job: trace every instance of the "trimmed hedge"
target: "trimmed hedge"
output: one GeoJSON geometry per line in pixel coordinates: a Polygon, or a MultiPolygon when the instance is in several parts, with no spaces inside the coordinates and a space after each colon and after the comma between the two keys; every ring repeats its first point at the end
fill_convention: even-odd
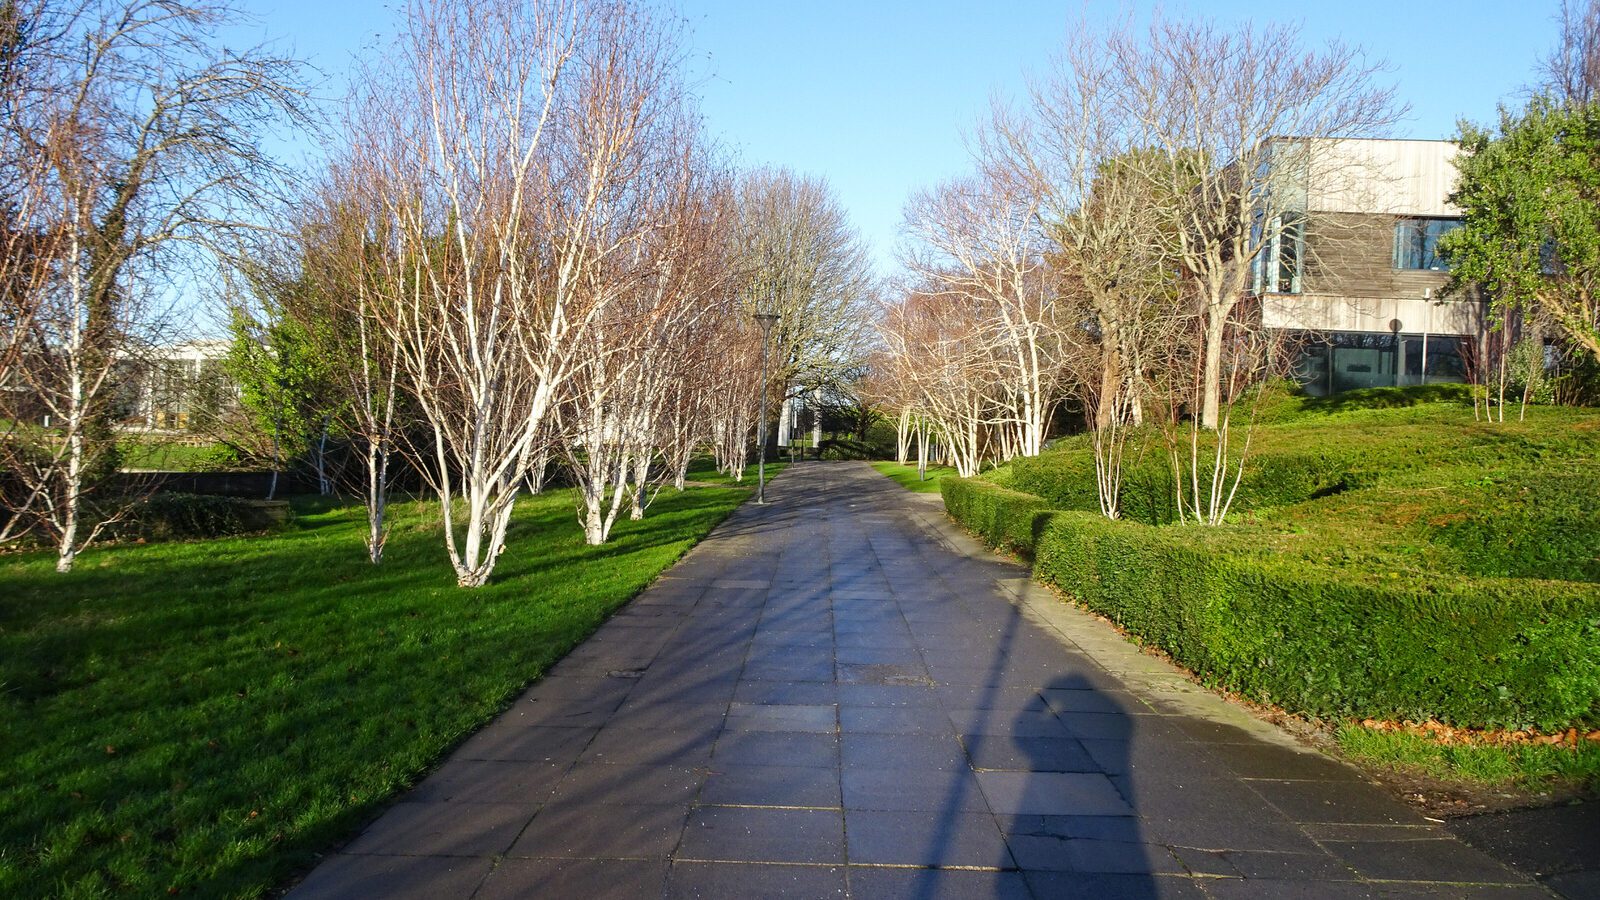
{"type": "Polygon", "coordinates": [[[1414,720],[1436,719],[1460,726],[1554,729],[1600,725],[1600,587],[1581,583],[1443,576],[1434,584],[1384,578],[1291,559],[1240,557],[1207,546],[1205,534],[1193,528],[1155,527],[1108,521],[1090,512],[1041,512],[1042,500],[975,480],[946,478],[942,486],[950,513],[995,546],[1010,546],[1026,532],[1037,578],[1060,588],[1217,686],[1306,715],[1414,720]]]}
{"type": "MultiPolygon", "coordinates": [[[[1248,463],[1232,508],[1237,513],[1283,506],[1375,484],[1379,474],[1361,467],[1362,460],[1354,454],[1328,453],[1278,452],[1254,454],[1248,463]]],[[[1097,512],[1099,507],[1093,456],[1087,450],[1050,453],[1011,461],[1007,475],[1008,486],[1047,499],[1055,509],[1097,512]]],[[[1170,524],[1178,518],[1170,463],[1164,453],[1152,452],[1125,464],[1122,508],[1125,519],[1148,524],[1170,524]]]]}
{"type": "Polygon", "coordinates": [[[940,480],[940,492],[947,510],[967,527],[985,540],[990,547],[1012,550],[1027,556],[1032,556],[1035,541],[1034,518],[1050,509],[1050,505],[1041,497],[1000,487],[979,479],[947,476],[940,480]]]}
{"type": "Polygon", "coordinates": [[[133,509],[128,518],[113,529],[113,537],[120,540],[168,540],[207,539],[270,530],[288,521],[290,514],[288,503],[281,501],[259,501],[231,497],[163,491],[142,500],[133,509]]]}

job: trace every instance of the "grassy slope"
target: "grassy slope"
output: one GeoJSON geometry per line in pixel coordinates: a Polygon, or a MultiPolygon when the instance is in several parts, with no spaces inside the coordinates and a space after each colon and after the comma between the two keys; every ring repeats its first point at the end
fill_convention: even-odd
{"type": "Polygon", "coordinates": [[[42,554],[0,559],[0,851],[0,896],[134,894],[259,896],[410,784],[745,499],[749,489],[722,486],[663,492],[643,522],[619,521],[609,545],[583,546],[569,491],[521,501],[492,585],[472,592],[456,589],[438,537],[435,505],[397,502],[385,563],[374,570],[364,559],[360,507],[308,503],[295,526],[279,535],[195,543],[116,547],[87,553],[71,576],[56,576],[42,554]]]}
{"type": "MultiPolygon", "coordinates": [[[[1600,410],[1530,406],[1525,422],[1476,422],[1470,407],[1444,402],[1374,409],[1389,394],[1373,391],[1374,396],[1280,401],[1267,410],[1252,439],[1251,455],[1258,469],[1269,457],[1328,458],[1338,466],[1374,474],[1376,483],[1290,504],[1244,511],[1222,528],[1193,532],[1195,538],[1232,553],[1291,556],[1375,578],[1443,579],[1455,574],[1600,581],[1600,410]]],[[[1536,788],[1554,781],[1577,782],[1600,791],[1600,744],[1585,742],[1577,751],[1547,746],[1447,746],[1406,732],[1380,732],[1346,724],[1337,734],[1346,755],[1373,764],[1414,770],[1433,777],[1493,784],[1515,783],[1536,788]]],[[[1035,490],[1063,507],[1093,509],[1092,459],[1082,437],[1066,440],[1035,464],[1007,466],[987,477],[1018,490],[1035,490]]],[[[1156,470],[1167,464],[1158,444],[1148,449],[1145,464],[1156,470]]]]}
{"type": "Polygon", "coordinates": [[[942,466],[929,466],[927,480],[921,480],[916,466],[903,465],[890,461],[872,462],[873,467],[908,490],[921,493],[937,493],[939,489],[939,479],[947,475],[955,475],[955,469],[942,466]]]}
{"type": "MultiPolygon", "coordinates": [[[[1227,526],[1205,532],[1205,541],[1234,553],[1291,556],[1383,577],[1430,577],[1440,573],[1600,581],[1600,493],[1594,487],[1600,467],[1600,410],[1532,407],[1525,422],[1475,422],[1470,408],[1445,402],[1398,409],[1344,408],[1291,399],[1279,404],[1253,434],[1245,487],[1227,526]],[[1310,461],[1332,472],[1352,471],[1368,479],[1370,486],[1333,486],[1322,496],[1274,506],[1252,504],[1250,481],[1276,462],[1291,466],[1310,461]]],[[[1013,489],[1039,494],[1060,508],[1095,510],[1092,457],[1079,437],[1032,461],[1015,463],[987,476],[1013,489]]],[[[1150,435],[1144,448],[1130,446],[1130,490],[1166,490],[1168,464],[1158,436],[1150,435]]]]}
{"type": "Polygon", "coordinates": [[[218,445],[192,446],[186,444],[166,443],[128,442],[123,448],[123,466],[132,469],[160,471],[201,471],[212,467],[220,449],[218,445]]]}

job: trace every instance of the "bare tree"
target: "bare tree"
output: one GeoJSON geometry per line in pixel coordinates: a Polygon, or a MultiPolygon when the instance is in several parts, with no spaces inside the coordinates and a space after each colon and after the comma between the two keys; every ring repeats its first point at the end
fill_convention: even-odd
{"type": "Polygon", "coordinates": [[[1112,519],[1120,516],[1123,454],[1133,429],[1142,422],[1150,388],[1148,369],[1166,348],[1181,312],[1176,303],[1176,263],[1160,233],[1165,224],[1161,210],[1175,199],[1161,194],[1145,173],[1141,154],[1150,152],[1134,143],[1135,130],[1120,108],[1114,87],[1117,75],[1091,33],[1072,39],[1051,75],[1030,85],[1030,102],[1021,114],[997,105],[988,126],[979,135],[980,158],[986,177],[1025,186],[1036,195],[1057,318],[1064,323],[1057,338],[1074,371],[1062,375],[1063,387],[1081,399],[1091,432],[1101,513],[1112,519]]]}
{"type": "Polygon", "coordinates": [[[1149,149],[1126,158],[1139,164],[1156,195],[1172,200],[1160,206],[1167,222],[1151,236],[1171,241],[1170,253],[1179,261],[1202,306],[1204,346],[1197,415],[1205,429],[1220,427],[1226,337],[1257,260],[1280,236],[1293,241],[1305,218],[1305,173],[1345,164],[1336,139],[1381,135],[1400,115],[1393,88],[1373,84],[1382,65],[1368,61],[1360,49],[1334,41],[1319,49],[1304,48],[1297,27],[1277,24],[1228,28],[1211,21],[1182,21],[1156,16],[1143,36],[1122,29],[1106,36],[1101,65],[1115,98],[1114,111],[1128,123],[1129,146],[1149,149]]]}
{"type": "MultiPolygon", "coordinates": [[[[865,352],[869,306],[876,290],[868,251],[825,181],[780,169],[758,169],[744,174],[737,193],[738,219],[736,243],[742,254],[741,267],[747,278],[748,313],[763,312],[777,313],[771,377],[784,401],[813,393],[816,388],[842,383],[858,366],[865,352]],[[757,300],[770,308],[754,309],[757,300]]],[[[789,405],[784,402],[782,415],[788,415],[789,405]]]]}
{"type": "Polygon", "coordinates": [[[385,217],[393,221],[394,256],[413,266],[411,289],[384,317],[385,338],[399,346],[405,387],[429,428],[426,474],[442,504],[447,552],[462,587],[485,584],[501,551],[517,490],[539,455],[553,406],[592,342],[588,335],[613,299],[631,286],[623,276],[643,232],[631,218],[641,163],[660,116],[677,108],[670,68],[676,63],[671,35],[630,2],[501,0],[465,5],[435,0],[413,0],[405,34],[388,63],[368,80],[359,102],[361,127],[352,129],[353,154],[375,178],[385,217]]]}
{"type": "Polygon", "coordinates": [[[1046,431],[1062,392],[1067,360],[1045,260],[1038,192],[1033,184],[995,169],[983,176],[953,181],[935,190],[916,194],[907,205],[905,230],[912,241],[905,264],[949,304],[964,308],[966,321],[975,329],[966,340],[981,343],[995,375],[988,392],[1002,460],[1015,455],[1034,456],[1042,449],[1046,431]]]}
{"type": "Polygon", "coordinates": [[[923,427],[919,429],[919,469],[925,470],[930,439],[935,432],[960,476],[969,477],[979,473],[984,459],[986,429],[993,421],[991,386],[995,382],[990,348],[971,304],[959,294],[912,290],[898,303],[886,306],[879,320],[879,333],[888,353],[898,359],[897,368],[918,395],[923,427]]]}
{"type": "Polygon", "coordinates": [[[1543,77],[1542,87],[1562,103],[1583,105],[1592,102],[1600,91],[1600,3],[1595,0],[1562,0],[1557,16],[1560,32],[1556,47],[1541,62],[1543,77]]]}
{"type": "Polygon", "coordinates": [[[17,354],[25,391],[49,415],[49,428],[27,430],[28,440],[7,442],[10,452],[28,461],[14,469],[39,499],[32,509],[57,546],[59,571],[70,571],[77,554],[126,508],[128,498],[104,494],[92,505],[86,502],[97,475],[114,468],[113,403],[118,369],[160,335],[162,291],[176,269],[225,254],[229,236],[260,224],[256,210],[276,196],[283,172],[260,147],[265,134],[280,121],[304,122],[295,63],[262,51],[233,52],[220,45],[219,28],[241,18],[235,6],[187,4],[162,0],[85,0],[73,5],[30,3],[22,17],[38,40],[34,87],[8,109],[6,127],[18,151],[39,161],[43,188],[31,230],[52,236],[50,278],[40,281],[28,318],[16,324],[24,346],[17,354]]]}
{"type": "Polygon", "coordinates": [[[1208,350],[1204,318],[1197,314],[1183,322],[1189,328],[1177,332],[1155,368],[1159,373],[1155,388],[1161,413],[1160,421],[1171,465],[1174,498],[1180,522],[1208,526],[1221,525],[1232,507],[1247,466],[1258,406],[1267,395],[1272,379],[1285,375],[1284,335],[1249,324],[1230,325],[1223,341],[1225,378],[1221,386],[1221,416],[1215,428],[1205,429],[1196,417],[1187,413],[1204,395],[1206,384],[1206,354],[1208,350]]]}

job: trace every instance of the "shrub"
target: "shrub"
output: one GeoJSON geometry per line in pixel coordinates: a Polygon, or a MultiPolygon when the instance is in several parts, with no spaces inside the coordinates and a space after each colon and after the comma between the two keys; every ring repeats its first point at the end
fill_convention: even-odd
{"type": "Polygon", "coordinates": [[[894,459],[897,449],[897,430],[893,422],[885,418],[878,418],[870,425],[866,433],[865,442],[874,459],[882,460],[894,459]]]}
{"type": "Polygon", "coordinates": [[[1171,522],[1165,454],[1130,455],[1122,523],[1098,516],[1092,456],[1076,438],[1035,459],[1015,461],[987,479],[1005,478],[1005,486],[946,481],[948,510],[992,545],[1032,551],[1036,576],[1058,586],[1215,684],[1309,715],[1444,720],[1458,725],[1550,728],[1600,724],[1600,496],[1593,488],[1600,421],[1591,410],[1530,409],[1528,423],[1480,423],[1459,407],[1460,385],[1353,393],[1294,417],[1258,430],[1235,509],[1245,513],[1218,529],[1136,524],[1171,522]]]}
{"type": "Polygon", "coordinates": [[[1440,403],[1470,406],[1472,402],[1472,389],[1470,385],[1454,383],[1358,389],[1322,397],[1302,397],[1300,404],[1301,411],[1316,413],[1332,413],[1360,410],[1404,408],[1436,403],[1440,403]]]}
{"type": "Polygon", "coordinates": [[[286,521],[288,516],[287,502],[272,503],[228,497],[171,492],[159,492],[137,504],[128,517],[114,528],[114,539],[176,540],[212,538],[268,530],[286,521]]]}
{"type": "Polygon", "coordinates": [[[1000,487],[979,478],[962,478],[947,476],[940,480],[940,489],[946,508],[951,514],[979,536],[991,547],[1012,550],[1024,555],[1031,555],[1034,550],[1034,518],[1049,509],[1049,504],[1040,497],[1000,487]]]}
{"type": "Polygon", "coordinates": [[[1555,579],[1600,582],[1600,500],[1592,474],[1523,474],[1481,487],[1470,512],[1440,517],[1430,527],[1430,538],[1454,551],[1453,562],[1465,572],[1482,576],[1555,579]]]}
{"type": "MultiPolygon", "coordinates": [[[[1376,473],[1357,468],[1359,460],[1355,455],[1337,452],[1309,453],[1257,453],[1249,457],[1232,509],[1241,512],[1287,505],[1375,483],[1376,473]]],[[[1009,467],[1008,486],[1045,498],[1054,509],[1099,511],[1093,454],[1085,449],[1047,452],[1035,458],[1015,460],[1009,467]]],[[[1170,524],[1178,519],[1170,461],[1164,452],[1148,452],[1124,462],[1121,513],[1127,520],[1152,524],[1170,524]]],[[[1209,476],[1201,472],[1202,482],[1209,476]]]]}
{"type": "Polygon", "coordinates": [[[1085,512],[1063,512],[1028,516],[1034,531],[1036,577],[1057,586],[1216,685],[1308,715],[1420,720],[1434,718],[1457,725],[1553,729],[1600,724],[1600,588],[1585,584],[1499,579],[1448,578],[1429,583],[1400,581],[1282,558],[1248,558],[1215,551],[1196,531],[1112,522],[1085,512]]]}

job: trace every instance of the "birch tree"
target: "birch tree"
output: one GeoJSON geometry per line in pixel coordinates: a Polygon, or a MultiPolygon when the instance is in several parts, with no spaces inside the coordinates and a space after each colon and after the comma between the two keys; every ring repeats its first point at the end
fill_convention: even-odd
{"type": "Polygon", "coordinates": [[[414,267],[411,290],[383,318],[384,337],[398,346],[405,388],[428,427],[425,474],[441,502],[446,551],[462,587],[485,584],[501,552],[517,491],[551,432],[546,426],[562,386],[581,362],[592,329],[626,281],[608,278],[608,270],[622,270],[640,232],[625,219],[649,125],[677,95],[665,91],[675,58],[669,35],[640,8],[624,2],[494,0],[470,5],[416,0],[409,5],[407,28],[387,66],[372,74],[358,99],[362,126],[351,130],[352,153],[376,179],[385,217],[393,221],[394,256],[414,267]]]}
{"type": "Polygon", "coordinates": [[[1048,426],[1063,389],[1065,355],[1045,261],[1038,194],[1029,183],[992,172],[986,177],[968,177],[913,196],[907,207],[905,229],[913,243],[906,263],[950,308],[963,307],[970,332],[964,339],[976,353],[980,345],[992,361],[995,377],[990,398],[1004,411],[995,423],[1003,434],[1015,433],[1015,441],[1006,439],[1001,456],[1036,456],[1042,448],[1048,426]]]}
{"type": "MultiPolygon", "coordinates": [[[[985,428],[992,423],[990,393],[993,380],[989,347],[969,303],[959,294],[912,290],[898,302],[887,306],[879,320],[880,337],[889,353],[899,358],[901,371],[919,397],[918,406],[925,411],[926,424],[939,438],[959,476],[968,477],[979,474],[985,454],[985,428]]],[[[928,430],[919,434],[919,469],[925,468],[928,430]]]]}
{"type": "Polygon", "coordinates": [[[236,8],[223,4],[201,5],[158,0],[84,0],[78,3],[36,3],[17,6],[37,40],[33,87],[7,110],[6,127],[17,151],[37,161],[41,189],[32,231],[52,236],[49,277],[36,282],[37,297],[21,304],[30,314],[16,325],[23,348],[16,353],[25,390],[49,417],[48,429],[26,431],[26,442],[8,441],[8,451],[28,461],[14,469],[37,499],[30,508],[57,548],[57,571],[69,571],[78,556],[134,499],[102,493],[94,504],[87,502],[98,478],[115,469],[114,396],[117,370],[162,336],[164,290],[175,269],[203,266],[224,256],[229,236],[261,224],[256,211],[277,196],[284,173],[262,149],[262,138],[280,123],[304,124],[296,63],[259,50],[237,52],[222,47],[218,30],[241,17],[236,8]]]}
{"type": "Polygon", "coordinates": [[[1172,241],[1169,250],[1192,282],[1203,318],[1204,351],[1197,414],[1204,428],[1215,429],[1220,424],[1225,336],[1248,289],[1256,258],[1281,235],[1292,237],[1305,216],[1302,173],[1342,164],[1333,138],[1381,137],[1403,112],[1391,88],[1375,84],[1383,64],[1369,60],[1359,48],[1333,41],[1318,49],[1305,48],[1297,26],[1274,24],[1227,27],[1213,21],[1170,19],[1157,15],[1142,36],[1126,30],[1113,31],[1085,55],[1066,57],[1074,66],[1084,56],[1108,79],[1105,88],[1113,93],[1112,113],[1127,122],[1132,146],[1150,150],[1136,156],[1155,192],[1171,201],[1158,207],[1167,220],[1154,236],[1172,241]]]}
{"type": "Polygon", "coordinates": [[[368,522],[365,540],[370,562],[380,564],[388,533],[386,518],[390,462],[398,439],[400,345],[381,339],[384,316],[406,292],[410,273],[404,261],[392,256],[391,220],[381,215],[362,173],[334,164],[321,184],[309,191],[292,243],[306,291],[288,313],[304,325],[322,359],[329,390],[327,417],[337,411],[344,431],[356,443],[363,465],[362,496],[368,522]]]}

